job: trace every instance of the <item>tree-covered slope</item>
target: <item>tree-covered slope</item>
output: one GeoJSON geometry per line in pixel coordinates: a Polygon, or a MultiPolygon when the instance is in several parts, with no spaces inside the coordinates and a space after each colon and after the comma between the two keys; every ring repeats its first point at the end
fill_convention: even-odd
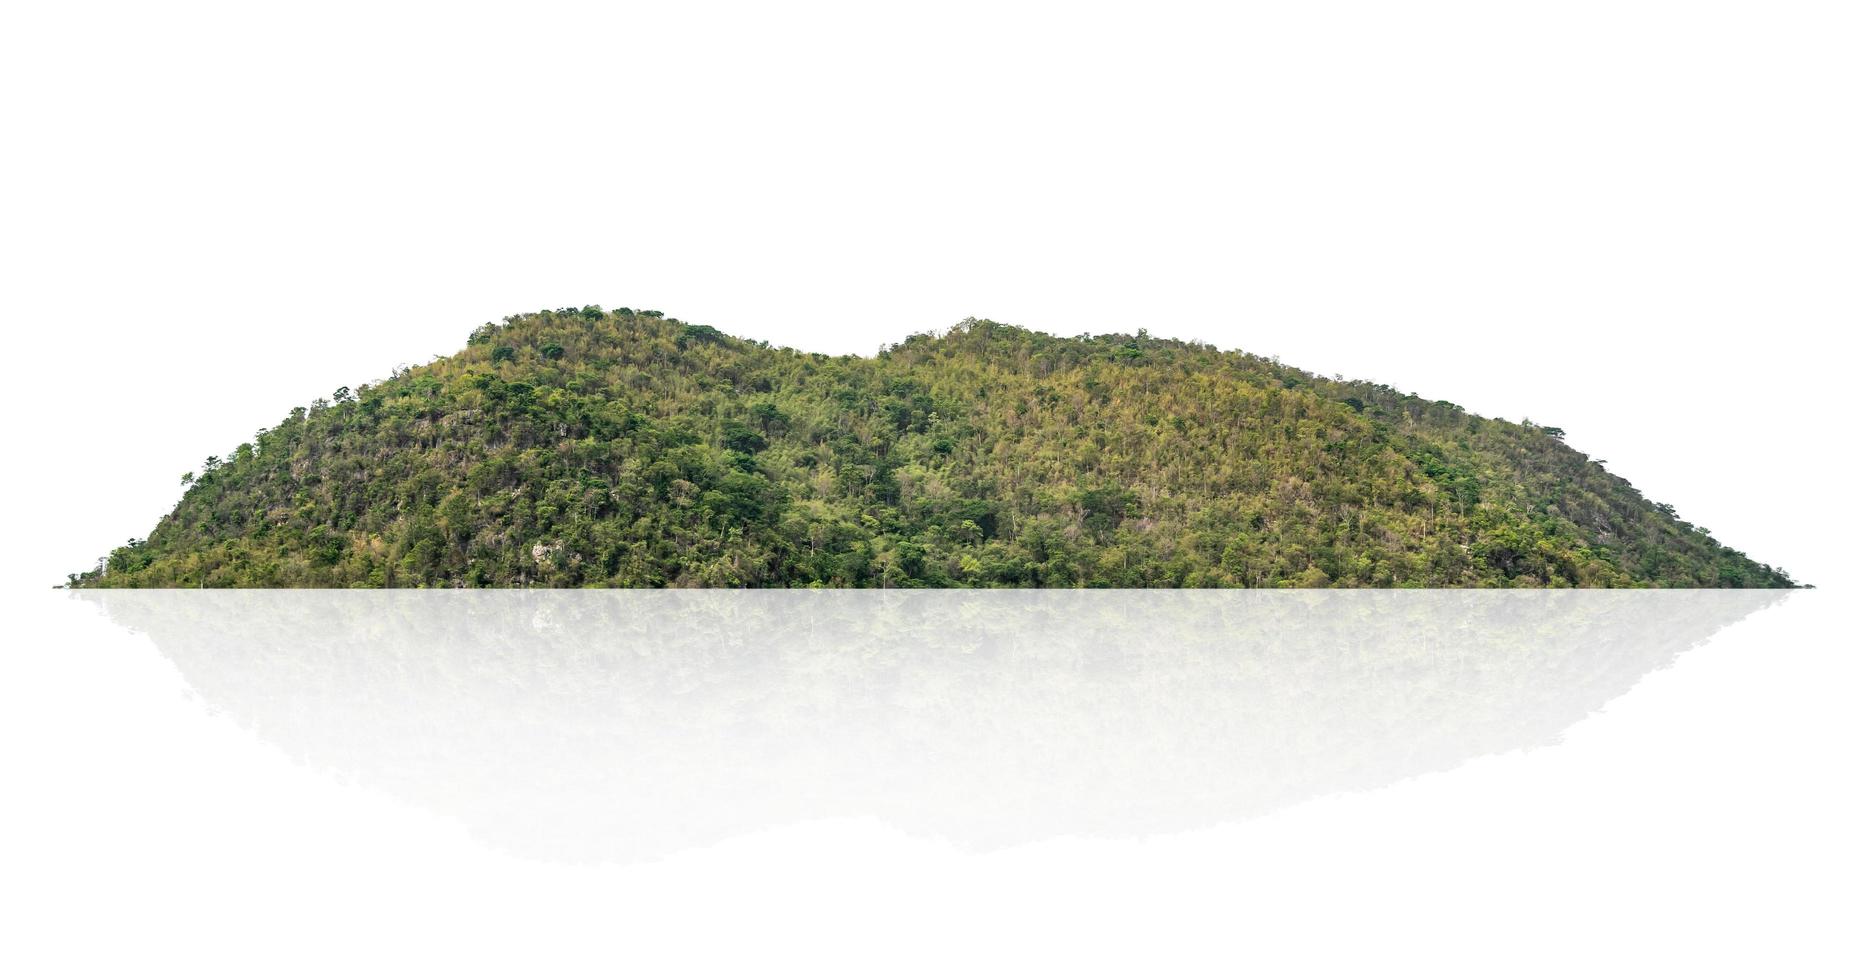
{"type": "Polygon", "coordinates": [[[517,316],[478,329],[463,352],[306,406],[188,478],[183,500],[144,540],[132,541],[71,582],[87,586],[1390,586],[1790,586],[1787,575],[1718,543],[1563,441],[1557,429],[1481,417],[1378,385],[1320,378],[1259,357],[1139,334],[1062,338],[971,319],[938,336],[919,334],[873,358],[811,354],[744,340],[651,312],[588,307],[517,316]]]}

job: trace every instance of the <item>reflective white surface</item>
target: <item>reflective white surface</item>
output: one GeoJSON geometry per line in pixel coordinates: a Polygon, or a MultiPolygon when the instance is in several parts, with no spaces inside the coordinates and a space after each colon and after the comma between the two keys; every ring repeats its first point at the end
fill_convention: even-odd
{"type": "Polygon", "coordinates": [[[1847,964],[1849,678],[1832,603],[1815,593],[430,593],[140,592],[32,596],[19,617],[28,640],[4,656],[6,917],[18,936],[0,955],[40,973],[132,971],[154,961],[184,962],[195,975],[764,972],[776,963],[840,975],[1381,972],[1395,965],[1460,976],[1737,970],[1833,973],[1847,964]]]}

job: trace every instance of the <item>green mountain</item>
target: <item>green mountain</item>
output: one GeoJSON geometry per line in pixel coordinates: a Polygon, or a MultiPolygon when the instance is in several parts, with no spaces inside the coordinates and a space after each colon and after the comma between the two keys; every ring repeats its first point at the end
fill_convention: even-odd
{"type": "Polygon", "coordinates": [[[73,586],[572,586],[1143,587],[1399,586],[1786,587],[1790,577],[1719,543],[1564,442],[1559,429],[1483,417],[1380,385],[1323,378],[1253,355],[1136,333],[1064,338],[974,319],[938,335],[917,334],[871,358],[811,354],[741,339],[653,312],[584,307],[517,316],[477,329],[462,352],[293,410],[281,423],[183,478],[186,494],[145,540],[133,540],[70,581],[73,586]]]}

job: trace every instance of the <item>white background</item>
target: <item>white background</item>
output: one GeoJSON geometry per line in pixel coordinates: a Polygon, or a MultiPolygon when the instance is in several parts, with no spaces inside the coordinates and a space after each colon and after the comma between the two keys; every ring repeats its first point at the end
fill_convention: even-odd
{"type": "Polygon", "coordinates": [[[1487,413],[1566,427],[1570,440],[1727,543],[1819,585],[1847,581],[1845,336],[1855,312],[1855,137],[1851,136],[1855,35],[1845,3],[1604,1],[1522,5],[1482,2],[1231,4],[618,5],[16,4],[0,29],[1,225],[10,450],[8,583],[47,587],[153,523],[179,496],[178,477],[319,396],[461,348],[471,328],[510,313],[585,303],[646,307],[750,337],[826,352],[860,352],[976,314],[1060,334],[1139,329],[1259,352],[1317,372],[1365,377],[1487,413]]]}
{"type": "Polygon", "coordinates": [[[38,975],[143,972],[160,964],[228,975],[534,973],[590,965],[760,973],[780,964],[848,975],[1159,973],[1260,962],[1268,973],[1408,967],[1467,975],[1828,974],[1847,966],[1847,668],[1835,588],[1848,586],[1846,366],[1855,263],[1855,35],[1846,3],[1666,1],[1024,5],[993,3],[739,5],[16,3],[0,16],[0,348],[7,370],[6,587],[40,590],[153,525],[179,495],[178,477],[316,397],[461,348],[471,328],[509,313],[584,303],[646,307],[780,345],[857,354],[977,314],[1059,334],[1148,328],[1566,428],[1570,440],[1731,545],[1830,589],[1743,625],[1549,749],[1306,807],[1232,831],[1103,844],[1057,841],[972,859],[866,821],[812,824],[721,845],[618,879],[505,863],[424,815],[310,774],[183,698],[178,681],[141,642],[44,593],[13,608],[17,647],[6,666],[5,944],[38,975]]]}

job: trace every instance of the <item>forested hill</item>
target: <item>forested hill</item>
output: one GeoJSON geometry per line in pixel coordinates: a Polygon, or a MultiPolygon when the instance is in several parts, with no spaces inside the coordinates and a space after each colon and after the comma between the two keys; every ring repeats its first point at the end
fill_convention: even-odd
{"type": "Polygon", "coordinates": [[[144,540],[131,541],[70,583],[81,586],[882,586],[1201,587],[1348,586],[1791,586],[1788,576],[1723,545],[1563,442],[1559,429],[1481,417],[1383,386],[1320,378],[1261,357],[1139,334],[1060,338],[979,319],[909,338],[872,358],[811,354],[740,339],[652,312],[584,307],[511,317],[475,330],[463,352],[292,410],[282,422],[183,478],[185,496],[144,540]]]}

